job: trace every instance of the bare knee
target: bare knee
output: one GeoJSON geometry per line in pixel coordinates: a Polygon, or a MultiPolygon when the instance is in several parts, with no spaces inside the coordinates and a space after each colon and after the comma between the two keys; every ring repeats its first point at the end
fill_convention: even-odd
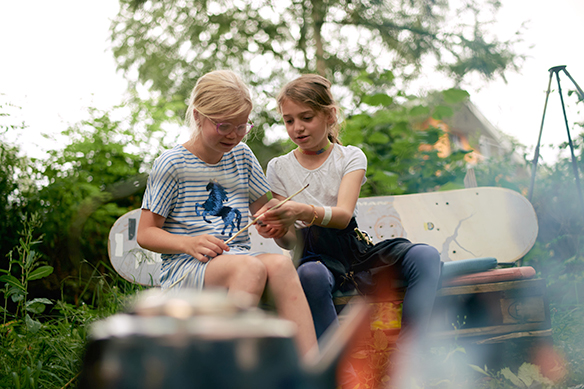
{"type": "Polygon", "coordinates": [[[263,262],[266,266],[267,274],[268,278],[274,278],[283,277],[296,276],[296,269],[291,259],[283,255],[273,254],[266,258],[263,262]]]}
{"type": "Polygon", "coordinates": [[[255,283],[265,285],[268,275],[268,271],[264,263],[256,257],[252,256],[242,256],[241,260],[242,259],[240,267],[239,275],[244,277],[249,280],[250,283],[255,283]]]}
{"type": "Polygon", "coordinates": [[[257,257],[244,255],[238,255],[236,256],[228,256],[220,257],[216,260],[212,261],[207,269],[205,281],[207,286],[222,286],[232,290],[240,290],[255,294],[261,294],[266,285],[267,277],[267,270],[265,265],[257,257]]]}

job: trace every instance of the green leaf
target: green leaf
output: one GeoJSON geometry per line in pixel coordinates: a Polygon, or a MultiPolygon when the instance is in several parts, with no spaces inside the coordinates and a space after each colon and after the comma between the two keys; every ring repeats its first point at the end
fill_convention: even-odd
{"type": "Polygon", "coordinates": [[[22,295],[26,294],[26,291],[23,289],[19,287],[13,286],[11,286],[7,289],[9,290],[5,292],[6,296],[6,297],[11,296],[16,294],[17,296],[18,294],[22,295]]]}
{"type": "Polygon", "coordinates": [[[444,133],[442,130],[438,129],[431,128],[425,131],[421,131],[417,134],[420,138],[422,142],[428,144],[432,145],[436,143],[444,133]]]}
{"type": "Polygon", "coordinates": [[[35,298],[27,302],[27,304],[40,303],[50,305],[54,304],[53,303],[52,301],[46,298],[35,298]]]}
{"type": "Polygon", "coordinates": [[[459,161],[463,160],[466,155],[472,152],[472,150],[457,150],[450,155],[450,159],[453,161],[459,161]]]}
{"type": "Polygon", "coordinates": [[[390,187],[396,186],[399,176],[392,172],[377,170],[372,176],[373,179],[383,185],[390,187]]]}
{"type": "Polygon", "coordinates": [[[503,368],[500,373],[508,380],[510,381],[516,386],[520,388],[525,388],[527,387],[524,382],[517,377],[509,368],[503,368]]]}
{"type": "Polygon", "coordinates": [[[0,282],[3,282],[20,289],[23,290],[25,289],[21,282],[18,279],[11,275],[2,275],[4,276],[0,276],[0,282]]]}
{"type": "Polygon", "coordinates": [[[380,74],[379,78],[384,81],[387,82],[392,82],[395,78],[395,76],[392,71],[388,70],[380,74]]]}
{"type": "Polygon", "coordinates": [[[44,312],[46,307],[45,306],[44,304],[38,304],[40,303],[34,304],[28,304],[28,301],[25,307],[26,311],[36,314],[40,314],[44,312]]]}
{"type": "Polygon", "coordinates": [[[470,364],[469,366],[474,370],[478,372],[487,376],[489,376],[489,374],[483,369],[478,366],[470,364]]]}
{"type": "Polygon", "coordinates": [[[29,269],[34,262],[34,260],[36,256],[36,252],[34,251],[30,251],[26,259],[25,266],[26,269],[29,269]]]}
{"type": "Polygon", "coordinates": [[[531,387],[534,382],[550,385],[553,384],[551,381],[543,376],[542,375],[538,366],[526,362],[522,364],[519,368],[518,373],[518,378],[522,380],[526,385],[527,387],[531,387]]]}
{"type": "Polygon", "coordinates": [[[465,348],[461,347],[462,346],[457,346],[457,347],[451,350],[447,355],[445,359],[447,360],[453,355],[459,352],[465,354],[466,354],[466,352],[465,348]]]}
{"type": "Polygon", "coordinates": [[[451,107],[439,105],[434,110],[432,117],[437,120],[441,120],[446,117],[450,117],[452,116],[454,112],[452,108],[451,107]]]}
{"type": "Polygon", "coordinates": [[[411,129],[409,126],[408,122],[401,121],[396,123],[391,127],[390,132],[391,136],[396,137],[402,137],[406,136],[413,131],[411,129]]]}
{"type": "Polygon", "coordinates": [[[367,142],[371,144],[385,144],[389,142],[389,138],[387,135],[377,131],[372,134],[367,138],[367,142]]]}
{"type": "Polygon", "coordinates": [[[25,321],[27,329],[33,334],[39,331],[42,325],[41,324],[39,321],[34,320],[27,314],[25,318],[25,321]]]}
{"type": "Polygon", "coordinates": [[[363,102],[369,105],[374,106],[388,106],[392,104],[393,102],[393,98],[383,93],[379,93],[369,96],[364,96],[363,98],[363,102]]]}
{"type": "Polygon", "coordinates": [[[30,273],[28,277],[28,281],[30,281],[38,279],[43,278],[49,275],[53,272],[53,267],[51,266],[41,266],[30,273]]]}
{"type": "Polygon", "coordinates": [[[464,101],[469,97],[469,93],[467,91],[459,89],[451,88],[453,89],[449,89],[442,92],[444,99],[445,103],[453,104],[458,103],[464,101]]]}
{"type": "Polygon", "coordinates": [[[418,105],[409,110],[409,115],[412,116],[425,116],[429,114],[430,113],[430,109],[426,106],[418,105]]]}
{"type": "Polygon", "coordinates": [[[42,313],[45,309],[47,304],[51,305],[52,303],[51,301],[45,298],[36,298],[34,299],[26,302],[25,309],[30,312],[38,314],[42,313]]]}
{"type": "Polygon", "coordinates": [[[16,293],[12,295],[11,294],[11,298],[13,302],[17,303],[23,300],[25,295],[20,293],[16,293]]]}
{"type": "Polygon", "coordinates": [[[21,387],[20,380],[18,374],[16,372],[12,372],[12,376],[15,389],[20,389],[21,387]]]}

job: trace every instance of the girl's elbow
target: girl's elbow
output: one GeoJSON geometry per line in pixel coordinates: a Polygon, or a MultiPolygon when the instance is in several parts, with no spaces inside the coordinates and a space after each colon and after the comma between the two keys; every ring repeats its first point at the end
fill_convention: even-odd
{"type": "Polygon", "coordinates": [[[144,248],[143,243],[143,241],[140,234],[137,234],[136,240],[137,240],[138,245],[142,248],[144,248]]]}
{"type": "Polygon", "coordinates": [[[147,246],[147,240],[144,235],[145,235],[143,231],[142,233],[139,228],[136,235],[136,240],[138,244],[141,248],[148,249],[146,246],[147,246]]]}
{"type": "Polygon", "coordinates": [[[340,217],[338,222],[339,224],[339,229],[343,229],[347,228],[352,218],[352,214],[343,214],[341,218],[340,217]]]}

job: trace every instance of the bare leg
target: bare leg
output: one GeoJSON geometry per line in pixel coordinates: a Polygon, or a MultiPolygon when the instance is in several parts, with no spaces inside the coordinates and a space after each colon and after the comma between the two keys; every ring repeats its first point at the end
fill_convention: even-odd
{"type": "Polygon", "coordinates": [[[274,296],[279,315],[283,318],[294,322],[297,326],[297,334],[296,338],[300,353],[305,355],[317,346],[317,342],[315,330],[309,306],[298,277],[297,272],[291,260],[283,255],[273,254],[262,254],[257,256],[264,264],[267,271],[267,279],[268,285],[274,296]]]}
{"type": "Polygon", "coordinates": [[[211,260],[205,272],[205,287],[214,286],[224,287],[228,289],[228,294],[242,291],[251,295],[254,299],[254,305],[259,302],[266,285],[267,277],[266,265],[257,257],[244,255],[220,255],[211,260]]]}

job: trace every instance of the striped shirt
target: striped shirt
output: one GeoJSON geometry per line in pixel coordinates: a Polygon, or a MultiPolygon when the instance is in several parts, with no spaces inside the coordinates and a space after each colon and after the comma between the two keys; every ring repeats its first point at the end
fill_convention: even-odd
{"type": "MultiPolygon", "coordinates": [[[[162,228],[170,233],[195,236],[203,234],[212,235],[224,240],[235,234],[249,222],[249,206],[270,190],[262,169],[251,149],[245,143],[240,143],[229,152],[225,153],[218,164],[206,164],[180,144],[172,149],[166,151],[154,162],[141,207],[166,218],[162,228]]],[[[206,263],[201,262],[188,254],[162,254],[161,287],[167,287],[187,272],[192,272],[180,285],[202,289],[206,263]]],[[[249,234],[245,231],[230,242],[231,253],[249,250],[251,245],[249,234]]]]}

